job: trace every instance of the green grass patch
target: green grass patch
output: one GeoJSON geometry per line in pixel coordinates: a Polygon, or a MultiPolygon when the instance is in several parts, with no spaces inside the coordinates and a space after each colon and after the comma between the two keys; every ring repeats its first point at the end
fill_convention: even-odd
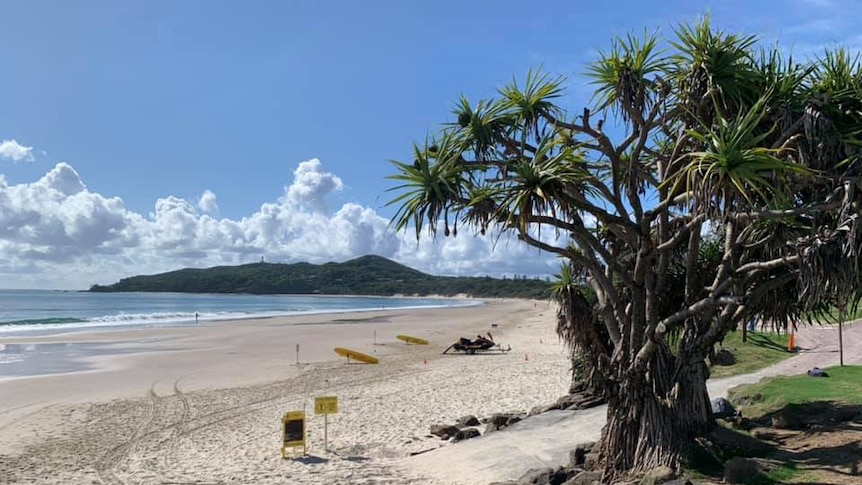
{"type": "Polygon", "coordinates": [[[711,377],[717,378],[750,373],[775,364],[794,355],[787,351],[789,336],[784,333],[780,334],[763,331],[748,332],[747,341],[742,343],[742,330],[728,333],[721,346],[717,347],[717,351],[723,349],[728,351],[733,355],[734,363],[727,365],[716,365],[711,368],[711,377]]]}
{"type": "Polygon", "coordinates": [[[730,390],[729,395],[731,401],[737,402],[742,398],[747,398],[753,403],[745,407],[745,416],[753,419],[778,410],[788,405],[820,401],[833,401],[854,404],[862,404],[862,366],[843,366],[824,369],[830,377],[814,378],[807,375],[772,377],[755,384],[740,386],[730,390]]]}

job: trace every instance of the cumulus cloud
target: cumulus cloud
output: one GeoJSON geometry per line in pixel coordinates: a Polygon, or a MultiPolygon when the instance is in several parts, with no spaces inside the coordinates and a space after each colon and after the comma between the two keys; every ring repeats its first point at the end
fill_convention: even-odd
{"type": "MultiPolygon", "coordinates": [[[[340,178],[326,170],[318,159],[299,163],[281,199],[262,203],[259,209],[239,219],[213,217],[218,208],[215,194],[207,190],[194,202],[170,195],[158,199],[146,215],[128,210],[121,199],[91,192],[71,164],[60,162],[36,182],[11,185],[0,175],[0,252],[4,257],[0,269],[0,286],[84,288],[93,283],[108,284],[128,275],[166,271],[184,267],[196,267],[253,262],[264,256],[267,261],[320,263],[346,260],[368,254],[377,254],[435,275],[543,275],[557,272],[558,264],[554,257],[530,248],[512,238],[472,235],[463,229],[457,238],[424,239],[417,243],[413,232],[392,233],[388,220],[370,208],[349,202],[329,213],[326,199],[344,187],[340,178]]],[[[543,239],[554,238],[554,234],[541,234],[543,239]]]]}
{"type": "Polygon", "coordinates": [[[206,213],[212,213],[218,211],[218,207],[216,195],[210,190],[205,190],[198,200],[198,208],[202,211],[206,213]]]}
{"type": "Polygon", "coordinates": [[[322,164],[317,158],[300,163],[294,173],[294,181],[285,191],[285,199],[290,203],[307,206],[320,213],[325,213],[327,209],[325,198],[333,192],[342,190],[343,186],[341,179],[333,174],[323,171],[322,164]]]}
{"type": "Polygon", "coordinates": [[[0,158],[16,162],[23,161],[33,161],[34,159],[32,154],[33,146],[28,147],[20,144],[14,139],[10,140],[3,140],[0,144],[0,158]]]}

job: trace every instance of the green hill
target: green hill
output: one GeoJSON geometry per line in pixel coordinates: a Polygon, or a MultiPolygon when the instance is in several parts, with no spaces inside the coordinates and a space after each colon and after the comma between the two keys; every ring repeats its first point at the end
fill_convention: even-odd
{"type": "Polygon", "coordinates": [[[92,285],[90,292],[167,292],[200,293],[300,294],[393,296],[397,294],[412,295],[438,295],[449,296],[464,294],[476,297],[501,297],[546,299],[550,295],[548,282],[535,279],[498,279],[487,277],[441,277],[426,274],[379,256],[365,256],[343,263],[328,263],[320,265],[305,263],[285,264],[263,263],[195,269],[189,268],[160,274],[135,276],[123,279],[112,285],[92,285]]]}

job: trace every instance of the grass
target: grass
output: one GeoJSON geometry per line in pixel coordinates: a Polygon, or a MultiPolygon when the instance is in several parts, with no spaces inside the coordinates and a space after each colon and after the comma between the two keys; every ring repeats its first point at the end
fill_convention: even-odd
{"type": "Polygon", "coordinates": [[[786,464],[775,469],[764,473],[750,482],[751,485],[762,485],[785,484],[789,482],[803,478],[807,475],[801,472],[792,464],[786,464]]]}
{"type": "Polygon", "coordinates": [[[711,368],[711,377],[717,378],[750,373],[775,364],[794,355],[787,351],[788,338],[787,334],[780,334],[762,331],[748,332],[747,342],[742,342],[742,331],[738,330],[727,334],[723,343],[717,350],[724,349],[729,351],[734,355],[735,363],[728,365],[716,365],[711,368]]]}
{"type": "Polygon", "coordinates": [[[749,398],[753,403],[745,408],[746,417],[754,418],[776,411],[788,405],[820,401],[834,401],[852,404],[862,404],[862,366],[843,366],[824,369],[830,377],[824,378],[813,378],[806,375],[776,377],[765,379],[755,384],[740,386],[730,390],[729,396],[732,401],[745,397],[749,398]]]}

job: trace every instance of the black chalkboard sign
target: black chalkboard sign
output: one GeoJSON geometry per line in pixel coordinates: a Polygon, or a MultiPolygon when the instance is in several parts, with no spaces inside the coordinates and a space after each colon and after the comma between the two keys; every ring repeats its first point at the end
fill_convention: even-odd
{"type": "Polygon", "coordinates": [[[284,422],[284,443],[300,442],[304,441],[304,418],[300,418],[296,420],[288,420],[284,422]]]}
{"type": "Polygon", "coordinates": [[[305,453],[305,435],[304,431],[305,415],[304,411],[293,411],[285,414],[282,419],[283,444],[282,445],[282,457],[286,456],[288,448],[301,448],[305,453]]]}

